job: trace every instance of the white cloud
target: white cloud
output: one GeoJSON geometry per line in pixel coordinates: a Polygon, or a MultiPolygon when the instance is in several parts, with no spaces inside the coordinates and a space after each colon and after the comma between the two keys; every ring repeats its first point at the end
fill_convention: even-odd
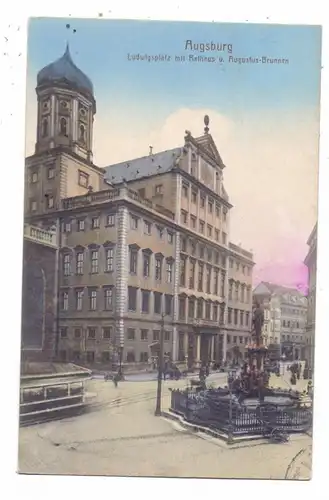
{"type": "MultiPolygon", "coordinates": [[[[231,212],[231,237],[237,243],[241,242],[244,248],[254,250],[256,262],[261,266],[277,263],[280,268],[284,264],[299,265],[306,252],[306,240],[316,219],[317,193],[318,118],[309,111],[283,114],[278,112],[248,115],[241,115],[239,119],[224,116],[210,109],[179,109],[170,115],[161,123],[155,123],[150,112],[125,109],[102,109],[99,102],[94,133],[94,157],[97,164],[102,166],[146,155],[151,144],[154,152],[172,148],[183,144],[185,131],[190,130],[193,136],[203,134],[203,118],[206,113],[210,116],[210,130],[225,164],[224,176],[226,189],[234,206],[231,212]]],[[[33,152],[35,137],[36,115],[35,95],[29,90],[27,107],[27,154],[33,152]]]]}

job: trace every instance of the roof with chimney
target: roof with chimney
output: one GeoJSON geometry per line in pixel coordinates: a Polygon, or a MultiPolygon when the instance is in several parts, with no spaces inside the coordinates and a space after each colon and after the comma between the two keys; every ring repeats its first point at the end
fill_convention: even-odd
{"type": "Polygon", "coordinates": [[[175,149],[168,150],[127,161],[105,167],[105,180],[112,184],[117,184],[127,182],[167,172],[174,168],[178,160],[182,153],[182,148],[173,148],[175,149]]]}

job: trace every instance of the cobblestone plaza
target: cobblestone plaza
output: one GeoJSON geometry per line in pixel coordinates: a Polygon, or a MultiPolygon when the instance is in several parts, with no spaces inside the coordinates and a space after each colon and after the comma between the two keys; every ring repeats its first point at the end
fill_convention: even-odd
{"type": "MultiPolygon", "coordinates": [[[[92,403],[89,413],[59,421],[41,424],[36,426],[21,428],[20,433],[19,458],[19,471],[23,473],[138,476],[277,479],[309,479],[311,474],[311,437],[307,435],[294,435],[286,444],[270,444],[266,442],[237,444],[230,447],[214,438],[182,428],[179,424],[154,415],[156,388],[156,381],[129,381],[121,383],[117,389],[112,383],[101,380],[91,380],[87,386],[92,403]]],[[[181,387],[187,384],[186,380],[177,382],[165,381],[162,402],[164,410],[168,409],[170,400],[170,387],[181,387]]],[[[225,374],[217,374],[210,377],[211,383],[224,383],[225,374]]],[[[285,381],[273,379],[273,383],[284,385],[285,381]]],[[[305,385],[306,381],[299,381],[299,385],[305,385]]]]}

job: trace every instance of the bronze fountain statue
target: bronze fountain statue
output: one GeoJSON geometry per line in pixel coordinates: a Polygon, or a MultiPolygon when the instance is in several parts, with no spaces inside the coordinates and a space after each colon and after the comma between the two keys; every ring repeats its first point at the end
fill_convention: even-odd
{"type": "Polygon", "coordinates": [[[264,368],[264,364],[267,352],[267,347],[263,345],[262,332],[264,321],[264,313],[259,303],[256,303],[253,310],[252,325],[252,340],[251,344],[247,346],[248,354],[248,361],[245,363],[237,382],[240,387],[242,393],[246,396],[258,397],[262,402],[264,399],[264,390],[268,385],[269,377],[264,368]]]}

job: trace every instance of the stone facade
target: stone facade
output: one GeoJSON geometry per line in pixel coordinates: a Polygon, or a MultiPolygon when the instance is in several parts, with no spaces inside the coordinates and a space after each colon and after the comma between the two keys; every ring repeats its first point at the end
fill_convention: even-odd
{"type": "Polygon", "coordinates": [[[265,343],[269,346],[278,346],[278,354],[285,357],[289,360],[305,360],[306,326],[307,299],[299,290],[265,282],[261,282],[255,289],[253,293],[254,299],[264,306],[264,323],[263,332],[265,343]]]}
{"type": "Polygon", "coordinates": [[[317,257],[317,224],[316,224],[307,242],[309,247],[309,251],[304,261],[304,262],[308,269],[308,305],[307,309],[306,340],[306,359],[312,371],[314,367],[315,332],[316,304],[316,273],[317,265],[316,267],[317,257]]]}
{"type": "Polygon", "coordinates": [[[112,199],[108,202],[108,194],[91,208],[85,196],[86,209],[82,208],[83,202],[79,197],[67,201],[75,202],[80,207],[78,211],[63,211],[61,215],[62,238],[63,242],[60,259],[60,314],[59,319],[60,337],[59,350],[62,357],[84,361],[106,363],[110,359],[112,351],[119,347],[124,347],[124,362],[148,362],[150,344],[159,338],[159,323],[162,313],[166,311],[165,320],[165,343],[166,351],[172,351],[173,334],[173,307],[175,268],[175,236],[177,229],[173,221],[152,209],[134,190],[123,188],[108,190],[113,193],[112,199]]]}
{"type": "Polygon", "coordinates": [[[58,282],[55,294],[59,301],[57,322],[58,354],[62,359],[91,363],[108,363],[113,353],[123,349],[123,360],[128,363],[146,362],[150,354],[149,344],[159,339],[161,318],[163,318],[165,351],[170,353],[174,359],[189,363],[213,360],[220,362],[226,359],[227,351],[235,348],[234,357],[230,351],[228,358],[240,359],[249,336],[251,319],[251,288],[253,255],[230,241],[230,212],[232,207],[224,187],[224,164],[206,125],[204,136],[195,138],[188,131],[181,147],[153,154],[101,169],[92,162],[93,118],[96,110],[91,81],[78,73],[67,52],[56,64],[56,81],[52,81],[54,68],[42,70],[38,78],[38,128],[35,154],[26,160],[25,192],[25,220],[45,230],[58,225],[58,282]],[[75,79],[71,87],[67,77],[73,74],[75,79]],[[80,126],[84,132],[79,136],[80,126]]]}
{"type": "Polygon", "coordinates": [[[227,294],[228,302],[226,322],[227,336],[227,357],[231,360],[240,360],[246,356],[245,345],[250,341],[250,337],[252,309],[252,282],[253,260],[252,253],[247,251],[236,245],[230,243],[229,246],[231,253],[228,262],[228,273],[227,294]]]}
{"type": "Polygon", "coordinates": [[[56,358],[57,340],[57,253],[56,242],[43,239],[49,237],[55,239],[53,234],[26,225],[23,252],[24,259],[23,263],[22,318],[22,360],[47,360],[56,358]]]}

